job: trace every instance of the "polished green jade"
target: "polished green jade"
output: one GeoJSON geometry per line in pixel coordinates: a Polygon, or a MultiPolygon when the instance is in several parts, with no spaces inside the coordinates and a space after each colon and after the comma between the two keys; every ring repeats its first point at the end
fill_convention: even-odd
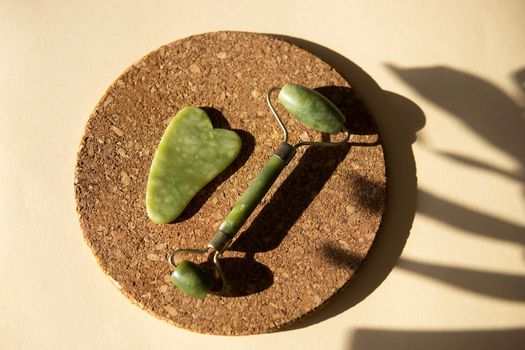
{"type": "Polygon", "coordinates": [[[174,285],[184,293],[188,295],[202,300],[212,288],[212,278],[196,264],[190,261],[182,260],[177,266],[171,275],[171,279],[174,285]]]}
{"type": "Polygon", "coordinates": [[[278,99],[288,112],[295,117],[302,123],[308,127],[318,131],[330,134],[336,134],[341,131],[346,118],[337,107],[329,100],[324,96],[316,91],[296,84],[287,83],[283,86],[278,95],[278,99]]]}
{"type": "Polygon", "coordinates": [[[241,139],[234,131],[223,129],[214,129],[206,112],[200,108],[192,107],[185,107],[177,113],[164,132],[153,159],[148,178],[146,193],[146,202],[148,217],[157,224],[169,223],[177,218],[197,192],[227,167],[238,156],[241,146],[241,139]]]}
{"type": "Polygon", "coordinates": [[[276,155],[272,155],[264,167],[258,175],[252,182],[248,188],[239,199],[232,210],[227,216],[224,222],[220,225],[219,230],[226,236],[232,238],[238,230],[245,222],[266,193],[287,163],[276,155]]]}

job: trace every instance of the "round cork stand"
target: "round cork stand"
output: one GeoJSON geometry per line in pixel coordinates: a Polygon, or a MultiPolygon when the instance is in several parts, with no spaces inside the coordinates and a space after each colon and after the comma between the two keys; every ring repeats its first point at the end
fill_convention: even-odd
{"type": "MultiPolygon", "coordinates": [[[[372,244],[380,224],[384,208],[386,184],[384,156],[371,115],[349,84],[330,66],[308,52],[282,40],[266,35],[238,32],[219,32],[194,36],[171,43],[152,52],[128,68],[109,88],[89,118],[79,150],[75,182],[77,208],[85,238],[102,268],[129,299],[152,314],[173,324],[197,332],[227,335],[255,334],[274,331],[299,319],[324,304],[352,279],[372,244]],[[165,256],[178,247],[203,248],[240,196],[282,140],[282,134],[263,98],[270,87],[279,87],[288,82],[292,82],[316,89],[334,102],[347,117],[346,126],[354,136],[347,146],[301,148],[239,233],[230,250],[224,253],[222,264],[229,283],[223,296],[210,295],[202,301],[182,295],[170,282],[170,269],[165,256]],[[241,154],[227,169],[197,194],[179,218],[173,224],[157,225],[148,219],[145,206],[145,191],[149,169],[155,149],[170,119],[183,107],[188,105],[202,107],[208,112],[214,126],[237,131],[243,142],[241,154]]],[[[287,114],[276,101],[278,109],[289,127],[291,141],[327,139],[317,132],[309,130],[287,114]]]]}

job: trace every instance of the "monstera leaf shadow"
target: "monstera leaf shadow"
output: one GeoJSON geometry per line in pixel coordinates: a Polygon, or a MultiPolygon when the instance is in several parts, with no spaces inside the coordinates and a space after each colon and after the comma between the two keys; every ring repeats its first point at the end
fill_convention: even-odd
{"type": "MultiPolygon", "coordinates": [[[[525,140],[523,136],[525,132],[525,118],[523,117],[524,109],[503,91],[490,82],[480,77],[448,67],[440,66],[417,68],[402,68],[392,64],[386,66],[424,98],[447,111],[459,121],[492,145],[519,162],[521,166],[513,172],[505,171],[487,162],[481,162],[465,155],[448,152],[436,151],[442,155],[454,161],[485,171],[490,171],[498,173],[521,182],[525,182],[525,140]]],[[[525,68],[515,73],[515,79],[520,87],[524,91],[525,68]]]]}
{"type": "MultiPolygon", "coordinates": [[[[490,159],[481,161],[462,154],[431,149],[437,154],[464,166],[499,175],[511,181],[523,184],[525,179],[525,128],[524,109],[503,91],[487,80],[453,68],[441,66],[417,68],[403,68],[390,64],[388,68],[424,98],[445,110],[454,118],[517,163],[518,167],[512,171],[502,169],[491,163],[490,159]]],[[[348,347],[354,349],[373,349],[387,346],[392,349],[496,349],[522,349],[525,339],[525,328],[510,328],[506,329],[414,330],[365,329],[350,330],[348,347]]],[[[497,299],[521,303],[525,302],[525,276],[503,272],[486,271],[456,266],[449,266],[403,258],[397,263],[399,268],[469,292],[497,299]]],[[[456,228],[475,237],[481,237],[513,243],[521,247],[525,244],[525,226],[489,214],[480,212],[428,191],[420,190],[418,196],[418,212],[456,228]]],[[[525,67],[514,74],[514,78],[525,97],[525,67]]]]}
{"type": "MultiPolygon", "coordinates": [[[[513,170],[502,169],[491,163],[490,159],[483,161],[469,157],[466,149],[462,154],[431,149],[435,153],[460,164],[485,172],[491,172],[502,176],[513,182],[518,182],[525,190],[525,119],[523,115],[525,109],[503,91],[487,80],[449,67],[440,66],[419,68],[402,68],[389,63],[388,68],[423,97],[446,111],[464,125],[518,164],[517,168],[513,170]]],[[[419,197],[418,212],[460,229],[471,234],[525,245],[525,226],[505,220],[489,214],[479,212],[427,191],[420,190],[419,197]]],[[[524,93],[525,68],[513,74],[518,85],[524,93]]]]}

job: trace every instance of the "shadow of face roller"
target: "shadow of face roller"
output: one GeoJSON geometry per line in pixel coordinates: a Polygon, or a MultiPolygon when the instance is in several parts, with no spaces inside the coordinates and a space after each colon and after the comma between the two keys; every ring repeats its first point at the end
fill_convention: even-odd
{"type": "Polygon", "coordinates": [[[222,291],[221,296],[228,297],[237,297],[251,295],[262,291],[273,285],[273,274],[270,269],[263,264],[257,262],[250,257],[245,257],[243,258],[224,258],[220,261],[222,269],[226,279],[226,285],[224,290],[222,291]]]}
{"type": "MultiPolygon", "coordinates": [[[[260,252],[266,252],[277,248],[292,227],[322,189],[337,167],[349,152],[351,144],[342,146],[328,147],[309,146],[297,165],[276,191],[269,202],[261,211],[251,224],[233,243],[229,250],[244,252],[250,255],[260,252]],[[310,191],[303,191],[306,187],[310,191]]],[[[333,102],[341,110],[344,115],[356,115],[347,121],[345,125],[351,134],[366,135],[377,135],[377,129],[375,125],[368,117],[368,111],[359,111],[363,106],[360,97],[356,95],[355,91],[346,87],[326,86],[315,89],[333,102]]]]}

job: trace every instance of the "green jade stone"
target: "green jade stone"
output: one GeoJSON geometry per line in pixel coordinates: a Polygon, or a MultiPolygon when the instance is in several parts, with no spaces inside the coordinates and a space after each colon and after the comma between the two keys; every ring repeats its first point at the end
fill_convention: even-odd
{"type": "Polygon", "coordinates": [[[177,218],[197,192],[201,189],[227,167],[238,156],[241,146],[241,139],[234,131],[223,129],[214,129],[206,112],[200,108],[192,107],[185,107],[177,113],[165,130],[154,156],[150,170],[147,184],[146,195],[147,214],[154,223],[165,224],[171,222],[177,218]]]}
{"type": "Polygon", "coordinates": [[[276,155],[272,155],[264,167],[258,175],[252,182],[248,188],[239,199],[233,208],[219,228],[226,236],[233,237],[239,229],[245,222],[286,165],[285,161],[276,155]]]}
{"type": "Polygon", "coordinates": [[[309,128],[322,132],[330,134],[336,134],[340,132],[346,119],[340,110],[329,100],[324,96],[316,91],[296,84],[287,83],[283,86],[278,95],[278,99],[288,112],[309,128]]]}
{"type": "Polygon", "coordinates": [[[177,266],[171,275],[171,279],[174,285],[184,293],[188,295],[202,300],[212,288],[212,278],[196,264],[190,261],[182,260],[177,266]]]}

